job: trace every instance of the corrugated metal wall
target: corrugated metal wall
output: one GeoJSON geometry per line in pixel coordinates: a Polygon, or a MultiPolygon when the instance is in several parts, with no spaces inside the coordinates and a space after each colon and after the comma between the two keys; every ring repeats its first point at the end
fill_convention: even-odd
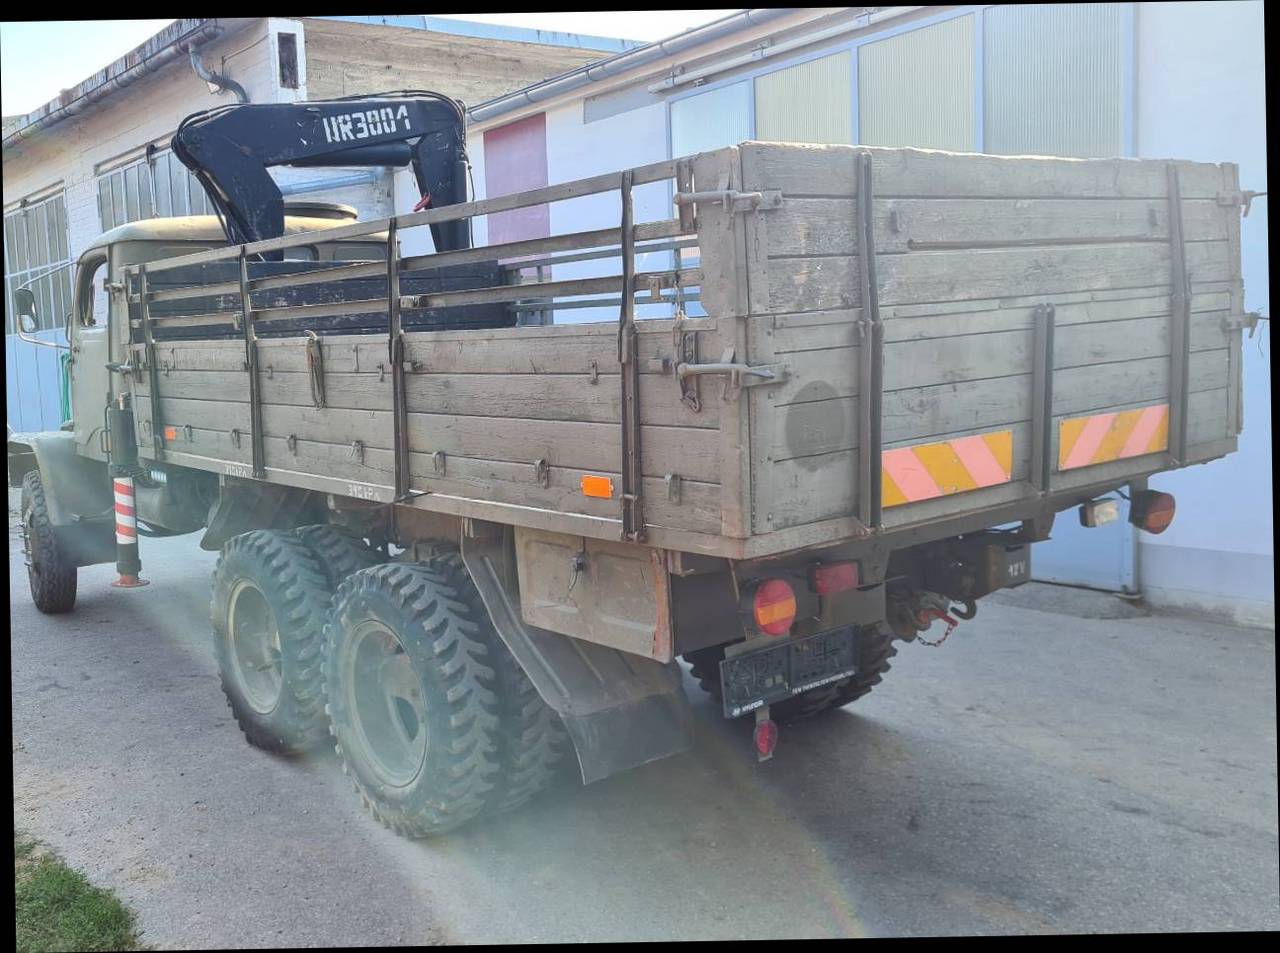
{"type": "Polygon", "coordinates": [[[984,152],[1002,154],[1035,154],[1092,157],[1124,155],[1124,81],[1126,4],[1117,3],[1090,4],[996,5],[984,12],[984,152]]]}
{"type": "Polygon", "coordinates": [[[974,84],[974,15],[967,15],[862,46],[858,52],[860,142],[873,145],[934,148],[958,151],[976,150],[976,126],[974,84]]]}
{"type": "Polygon", "coordinates": [[[852,54],[847,50],[755,78],[756,120],[756,137],[762,140],[849,144],[853,142],[852,113],[852,54]]]}
{"type": "Polygon", "coordinates": [[[670,105],[672,156],[678,157],[736,144],[751,137],[750,96],[749,80],[737,83],[674,101],[670,105]]]}

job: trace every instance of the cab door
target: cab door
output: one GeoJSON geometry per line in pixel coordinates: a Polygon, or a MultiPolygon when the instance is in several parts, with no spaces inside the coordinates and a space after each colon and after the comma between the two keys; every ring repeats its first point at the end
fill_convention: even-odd
{"type": "Polygon", "coordinates": [[[105,409],[112,397],[111,373],[105,365],[112,360],[109,330],[109,305],[103,282],[108,274],[108,257],[106,248],[92,248],[78,262],[75,283],[75,310],[71,326],[71,358],[69,363],[71,410],[77,450],[81,455],[103,460],[107,458],[102,445],[105,409]]]}

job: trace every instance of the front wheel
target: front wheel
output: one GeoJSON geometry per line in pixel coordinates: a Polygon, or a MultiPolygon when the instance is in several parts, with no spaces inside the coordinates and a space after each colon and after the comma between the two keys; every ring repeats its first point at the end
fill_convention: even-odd
{"type": "Polygon", "coordinates": [[[250,744],[281,754],[305,751],[325,739],[326,727],[321,690],[321,649],[331,590],[322,564],[303,542],[289,532],[256,530],[233,537],[223,548],[213,575],[211,619],[223,689],[237,722],[250,744]]]}
{"type": "Polygon", "coordinates": [[[22,529],[30,592],[34,603],[39,611],[46,614],[69,613],[76,601],[78,568],[61,552],[48,511],[46,498],[38,469],[32,470],[24,476],[22,489],[21,506],[22,529]]]}

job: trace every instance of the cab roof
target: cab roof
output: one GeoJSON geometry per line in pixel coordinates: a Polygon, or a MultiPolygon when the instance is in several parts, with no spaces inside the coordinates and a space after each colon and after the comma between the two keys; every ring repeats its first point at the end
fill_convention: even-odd
{"type": "MultiPolygon", "coordinates": [[[[213,214],[145,219],[117,226],[98,236],[85,251],[127,241],[188,242],[207,244],[214,243],[226,244],[225,234],[217,217],[213,214]]],[[[352,219],[287,215],[285,219],[285,235],[289,235],[326,230],[353,224],[352,219]]],[[[386,242],[386,232],[380,232],[344,240],[356,242],[386,242]]]]}

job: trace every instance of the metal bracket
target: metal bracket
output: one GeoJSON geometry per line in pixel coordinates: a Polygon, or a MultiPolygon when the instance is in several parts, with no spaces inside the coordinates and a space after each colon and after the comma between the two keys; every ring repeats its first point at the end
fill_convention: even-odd
{"type": "Polygon", "coordinates": [[[296,456],[297,452],[297,438],[296,434],[289,434],[286,439],[286,447],[291,454],[296,456]]]}
{"type": "Polygon", "coordinates": [[[185,424],[183,427],[183,434],[186,442],[193,442],[193,428],[191,424],[185,424]]]}
{"type": "Polygon", "coordinates": [[[589,362],[588,373],[588,383],[594,385],[598,385],[599,381],[598,361],[593,360],[589,362]]]}
{"type": "Polygon", "coordinates": [[[1217,204],[1222,207],[1242,207],[1242,217],[1247,217],[1251,209],[1251,204],[1254,198],[1268,195],[1266,191],[1242,190],[1244,191],[1219,191],[1216,196],[1217,204]]]}
{"type": "MultiPolygon", "coordinates": [[[[694,365],[698,364],[698,352],[697,333],[685,330],[686,317],[682,310],[677,312],[673,325],[673,335],[675,350],[675,360],[677,364],[694,365]]],[[[681,402],[695,413],[700,412],[701,406],[700,393],[697,374],[677,379],[681,394],[681,402]]]]}
{"type": "Polygon", "coordinates": [[[446,472],[447,457],[444,451],[437,450],[432,455],[433,468],[436,475],[444,476],[446,472]]]}
{"type": "Polygon", "coordinates": [[[538,459],[533,463],[534,470],[535,482],[540,486],[545,488],[549,487],[549,463],[544,459],[538,459]]]}
{"type": "Polygon", "coordinates": [[[1223,330],[1230,331],[1248,329],[1252,332],[1257,326],[1258,320],[1269,320],[1258,312],[1245,312],[1241,314],[1229,315],[1223,319],[1222,324],[1223,330]]]}
{"type": "Polygon", "coordinates": [[[362,466],[365,461],[365,446],[363,441],[357,440],[352,442],[349,457],[357,460],[362,466]]]}
{"type": "Polygon", "coordinates": [[[672,473],[665,475],[664,480],[667,487],[669,501],[679,504],[681,500],[682,479],[680,475],[672,473]]]}
{"type": "Polygon", "coordinates": [[[307,330],[308,337],[305,347],[305,351],[313,402],[317,409],[324,408],[326,399],[323,360],[322,339],[313,331],[307,330]]]}
{"type": "Polygon", "coordinates": [[[229,435],[232,445],[236,448],[240,448],[241,444],[242,434],[239,428],[234,428],[230,431],[229,435]]]}

